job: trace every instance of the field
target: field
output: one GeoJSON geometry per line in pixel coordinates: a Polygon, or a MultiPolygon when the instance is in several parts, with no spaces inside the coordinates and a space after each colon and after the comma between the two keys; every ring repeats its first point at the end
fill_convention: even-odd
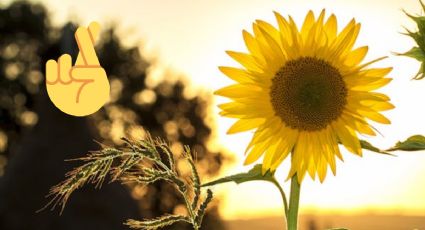
{"type": "MultiPolygon", "coordinates": [[[[391,215],[358,215],[354,216],[342,215],[322,215],[318,216],[308,215],[303,215],[300,220],[300,230],[318,230],[342,227],[353,230],[373,230],[377,229],[392,230],[425,230],[425,216],[413,216],[391,215]]],[[[283,230],[283,219],[276,217],[267,218],[244,220],[232,220],[227,222],[227,226],[229,230],[257,230],[261,229],[272,230],[283,230]]]]}

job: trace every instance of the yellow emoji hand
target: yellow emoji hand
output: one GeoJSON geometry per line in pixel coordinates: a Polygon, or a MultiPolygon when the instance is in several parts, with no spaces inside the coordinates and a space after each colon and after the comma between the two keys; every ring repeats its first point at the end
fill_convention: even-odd
{"type": "Polygon", "coordinates": [[[98,23],[92,22],[88,28],[79,27],[75,33],[75,37],[80,51],[75,64],[72,68],[72,60],[70,55],[65,54],[60,57],[57,62],[54,60],[49,60],[46,64],[46,84],[48,95],[55,106],[65,113],[76,116],[84,116],[92,114],[101,108],[109,99],[110,86],[105,70],[101,67],[94,48],[95,41],[99,35],[100,27],[98,23]]]}

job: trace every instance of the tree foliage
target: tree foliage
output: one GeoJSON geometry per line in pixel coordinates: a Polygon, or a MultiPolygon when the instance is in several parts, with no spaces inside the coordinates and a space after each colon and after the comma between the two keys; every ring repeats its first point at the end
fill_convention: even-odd
{"type": "MultiPolygon", "coordinates": [[[[217,174],[223,159],[222,153],[211,151],[206,147],[211,135],[211,128],[207,121],[208,97],[199,95],[192,97],[186,96],[187,84],[180,78],[176,81],[162,81],[157,84],[149,84],[148,72],[153,63],[141,56],[139,46],[124,46],[112,27],[106,30],[100,37],[100,44],[96,47],[100,62],[107,73],[111,86],[111,102],[98,112],[89,117],[87,125],[94,133],[93,139],[107,145],[124,145],[120,137],[127,136],[142,139],[146,134],[141,127],[149,131],[155,136],[165,137],[177,154],[183,154],[184,150],[183,145],[188,145],[196,152],[195,163],[201,166],[200,174],[217,174]]],[[[51,26],[48,13],[42,5],[23,2],[16,2],[4,8],[0,8],[0,154],[0,175],[3,169],[2,162],[10,161],[16,155],[25,136],[34,140],[38,138],[32,131],[46,111],[37,110],[37,103],[47,103],[39,98],[45,98],[44,65],[48,59],[59,57],[66,50],[75,60],[77,48],[73,36],[76,26],[70,22],[61,28],[51,26]]],[[[138,187],[131,187],[133,197],[139,200],[142,218],[149,218],[167,213],[174,213],[176,208],[185,203],[168,183],[158,182],[144,188],[144,193],[136,192],[142,189],[138,187]]],[[[176,79],[175,74],[170,70],[164,78],[176,79]]],[[[20,178],[16,175],[11,175],[14,184],[20,184],[20,178]]],[[[81,149],[78,157],[84,157],[83,153],[94,149],[81,149]]],[[[48,191],[46,187],[35,187],[34,190],[48,191]]],[[[42,129],[54,129],[59,127],[38,127],[42,129]]],[[[62,155],[62,160],[69,159],[69,156],[62,155]]],[[[4,173],[8,174],[8,165],[4,173]]],[[[215,216],[207,213],[206,217],[215,216]]],[[[32,171],[27,166],[25,170],[32,171]]],[[[44,204],[38,204],[40,208],[44,204]]]]}

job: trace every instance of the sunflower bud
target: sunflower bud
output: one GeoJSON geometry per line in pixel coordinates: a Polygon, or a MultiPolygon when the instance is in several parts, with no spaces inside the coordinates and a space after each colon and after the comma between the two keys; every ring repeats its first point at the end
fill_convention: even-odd
{"type": "MultiPolygon", "coordinates": [[[[417,45],[408,51],[404,53],[400,54],[402,55],[410,57],[415,59],[422,63],[420,68],[418,72],[413,79],[418,80],[422,80],[425,76],[425,16],[418,16],[420,15],[415,16],[405,12],[405,14],[409,17],[417,24],[417,28],[418,30],[417,32],[413,32],[407,29],[405,35],[409,36],[414,39],[417,45]]],[[[419,1],[421,5],[423,10],[425,11],[425,7],[424,3],[421,2],[423,1],[419,1]]]]}

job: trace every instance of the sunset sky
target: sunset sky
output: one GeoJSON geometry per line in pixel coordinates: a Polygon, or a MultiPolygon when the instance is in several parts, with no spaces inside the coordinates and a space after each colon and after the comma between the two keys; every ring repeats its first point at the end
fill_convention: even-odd
{"type": "MultiPolygon", "coordinates": [[[[384,135],[367,139],[371,142],[384,148],[389,147],[398,140],[404,139],[413,134],[425,134],[425,111],[423,99],[425,95],[425,81],[411,81],[410,78],[418,71],[419,63],[409,58],[393,56],[391,52],[403,52],[414,46],[412,40],[399,33],[404,31],[403,26],[414,29],[414,24],[403,14],[402,9],[414,13],[421,13],[420,3],[415,0],[245,0],[149,0],[92,1],[84,0],[62,1],[46,0],[41,2],[47,6],[55,25],[60,25],[69,20],[73,20],[85,25],[92,21],[97,21],[105,27],[112,24],[119,25],[119,34],[127,44],[140,44],[142,54],[148,58],[158,60],[157,68],[151,71],[151,79],[163,78],[161,70],[170,68],[187,76],[195,89],[211,93],[215,90],[232,82],[219,72],[217,67],[222,65],[237,66],[223,51],[228,50],[245,51],[242,35],[243,28],[251,31],[252,22],[258,18],[276,25],[273,10],[285,15],[291,14],[300,26],[307,11],[311,9],[317,14],[325,7],[328,15],[332,13],[337,15],[339,30],[353,17],[363,25],[356,46],[369,45],[369,53],[366,59],[370,60],[383,56],[390,57],[374,65],[379,67],[393,66],[395,70],[389,75],[394,79],[391,84],[382,90],[391,97],[396,109],[385,114],[393,121],[389,126],[374,125],[384,135]]],[[[344,152],[345,163],[339,162],[336,177],[329,174],[324,183],[308,179],[302,184],[301,211],[305,213],[338,211],[350,214],[360,212],[425,214],[425,152],[398,153],[398,157],[391,157],[365,152],[363,159],[344,152]]],[[[221,210],[223,217],[229,219],[282,214],[280,196],[271,184],[255,182],[239,185],[231,184],[214,188],[223,199],[221,210]]],[[[216,105],[226,100],[222,98],[214,97],[213,114],[217,124],[216,134],[218,142],[230,150],[236,161],[223,170],[222,176],[248,169],[251,166],[243,167],[243,152],[253,133],[238,134],[229,136],[225,132],[234,121],[231,119],[218,117],[216,105]]],[[[277,176],[283,182],[289,167],[288,160],[278,170],[277,176]]],[[[288,193],[289,183],[285,182],[284,187],[288,193]]]]}

